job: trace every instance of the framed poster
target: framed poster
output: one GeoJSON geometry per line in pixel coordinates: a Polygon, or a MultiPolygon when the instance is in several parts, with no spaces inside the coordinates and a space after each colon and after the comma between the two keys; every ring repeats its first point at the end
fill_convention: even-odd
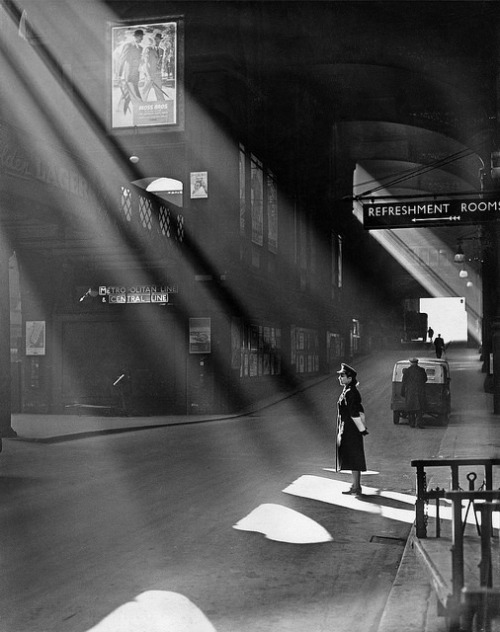
{"type": "Polygon", "coordinates": [[[45,355],[46,351],[46,325],[45,321],[26,321],[26,355],[29,356],[45,355]]]}
{"type": "Polygon", "coordinates": [[[182,20],[178,18],[168,18],[163,21],[149,23],[137,22],[110,26],[110,117],[110,127],[115,130],[130,128],[138,129],[155,127],[183,125],[182,81],[183,67],[183,37],[182,20]]]}
{"type": "Polygon", "coordinates": [[[190,172],[190,195],[191,199],[202,198],[208,198],[208,172],[190,172]]]}
{"type": "Polygon", "coordinates": [[[206,354],[211,353],[211,318],[189,318],[189,354],[206,354]]]}

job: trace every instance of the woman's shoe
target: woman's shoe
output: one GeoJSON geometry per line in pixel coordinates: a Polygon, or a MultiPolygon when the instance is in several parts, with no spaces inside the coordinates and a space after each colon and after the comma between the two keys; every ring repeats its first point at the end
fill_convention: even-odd
{"type": "Polygon", "coordinates": [[[351,487],[350,489],[342,492],[342,494],[347,495],[361,495],[362,493],[362,492],[361,488],[353,488],[351,487]]]}

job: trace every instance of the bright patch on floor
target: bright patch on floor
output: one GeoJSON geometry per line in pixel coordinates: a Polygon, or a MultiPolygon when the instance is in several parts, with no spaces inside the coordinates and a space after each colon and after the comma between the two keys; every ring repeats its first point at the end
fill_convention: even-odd
{"type": "Polygon", "coordinates": [[[153,590],[142,593],[133,600],[121,606],[111,613],[95,626],[86,632],[217,632],[214,627],[197,606],[192,603],[188,598],[178,593],[167,591],[157,591],[153,590]]]}
{"type": "Polygon", "coordinates": [[[309,544],[327,542],[332,540],[331,535],[323,527],[313,520],[294,510],[277,504],[263,504],[256,508],[248,515],[234,525],[234,529],[263,533],[267,539],[296,544],[309,544]]]}
{"type": "MultiPolygon", "coordinates": [[[[351,482],[346,482],[310,475],[303,475],[282,491],[293,495],[372,514],[378,514],[383,517],[409,524],[415,522],[415,505],[416,497],[411,495],[397,492],[385,491],[362,485],[362,496],[343,495],[342,492],[348,490],[351,486],[351,482]],[[395,502],[400,504],[400,507],[394,507],[395,502]]],[[[440,520],[452,521],[451,501],[441,498],[440,513],[440,520]]],[[[473,509],[469,508],[464,503],[462,515],[467,524],[475,524],[476,520],[473,509]]],[[[428,504],[427,513],[429,518],[436,518],[436,506],[433,502],[428,504]]],[[[492,522],[493,528],[500,528],[500,516],[493,511],[492,522]]]]}
{"type": "MultiPolygon", "coordinates": [[[[285,493],[311,499],[368,513],[377,514],[387,518],[410,524],[414,522],[415,514],[413,507],[409,509],[390,506],[384,504],[384,495],[389,493],[362,485],[363,496],[359,497],[341,494],[351,488],[351,483],[343,482],[311,475],[303,475],[282,491],[285,493]]],[[[387,502],[397,500],[405,504],[410,502],[413,504],[415,499],[409,496],[404,500],[396,498],[392,494],[386,496],[387,502]]]]}
{"type": "MultiPolygon", "coordinates": [[[[338,474],[350,474],[353,472],[350,470],[336,470],[333,468],[322,468],[326,471],[334,472],[338,474]]],[[[368,470],[360,473],[362,476],[371,475],[379,475],[380,473],[381,472],[368,470]]]]}

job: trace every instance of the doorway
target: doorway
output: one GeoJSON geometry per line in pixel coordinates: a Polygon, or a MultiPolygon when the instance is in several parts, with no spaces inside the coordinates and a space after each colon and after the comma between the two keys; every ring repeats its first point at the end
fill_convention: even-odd
{"type": "Polygon", "coordinates": [[[453,342],[467,342],[468,338],[468,324],[465,297],[440,297],[436,298],[420,298],[420,312],[428,314],[428,326],[434,330],[434,337],[440,333],[446,344],[453,342]]]}

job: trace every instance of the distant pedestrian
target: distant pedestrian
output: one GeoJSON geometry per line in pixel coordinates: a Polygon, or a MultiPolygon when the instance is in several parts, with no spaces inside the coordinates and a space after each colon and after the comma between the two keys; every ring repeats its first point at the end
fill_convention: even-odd
{"type": "Polygon", "coordinates": [[[429,340],[432,344],[434,334],[434,330],[430,327],[429,327],[427,332],[429,340]]]}
{"type": "Polygon", "coordinates": [[[441,358],[444,350],[445,350],[445,343],[441,336],[441,334],[438,334],[434,341],[435,350],[437,358],[441,358]]]}
{"type": "Polygon", "coordinates": [[[427,376],[426,371],[422,367],[418,366],[419,358],[411,358],[409,367],[403,370],[401,396],[405,398],[405,408],[407,412],[410,427],[424,428],[423,419],[423,412],[425,409],[425,384],[427,381],[427,376]]]}
{"type": "Polygon", "coordinates": [[[343,389],[337,404],[336,453],[336,470],[352,470],[352,485],[350,489],[342,493],[347,494],[360,495],[362,491],[361,484],[361,472],[366,470],[366,462],[364,448],[364,438],[368,433],[364,420],[364,410],[360,393],[357,388],[357,372],[349,365],[342,363],[338,375],[339,382],[343,389]]]}

